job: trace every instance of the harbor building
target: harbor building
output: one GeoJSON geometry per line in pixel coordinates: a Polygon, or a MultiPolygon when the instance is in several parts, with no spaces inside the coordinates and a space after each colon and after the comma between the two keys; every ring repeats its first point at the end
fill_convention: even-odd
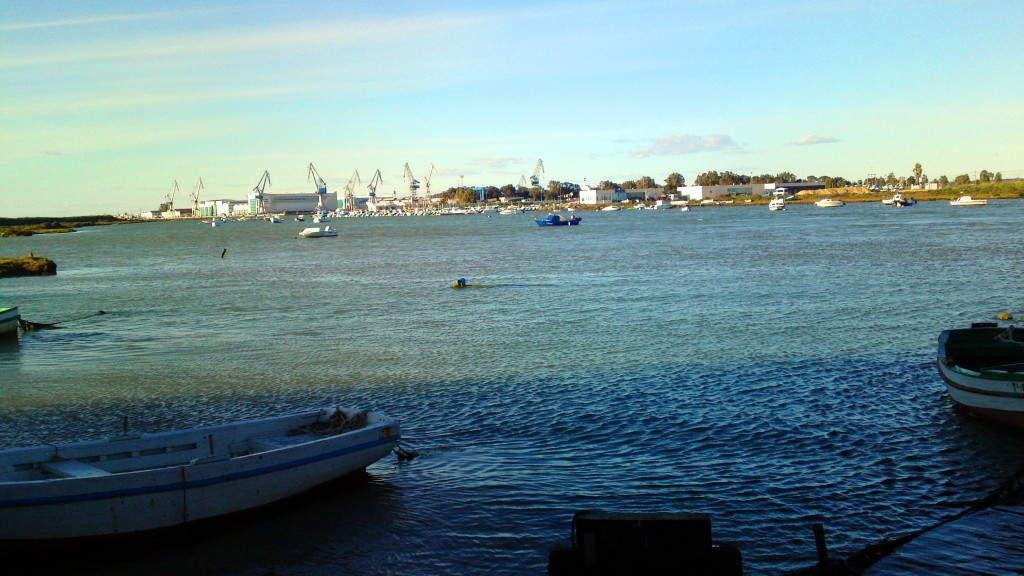
{"type": "Polygon", "coordinates": [[[681,186],[677,188],[678,194],[685,199],[696,201],[709,200],[724,196],[752,196],[773,195],[777,189],[785,188],[787,194],[795,194],[802,191],[826,188],[824,183],[811,182],[756,184],[718,185],[710,186],[681,186]]]}
{"type": "Polygon", "coordinates": [[[323,194],[313,193],[297,193],[279,194],[265,193],[259,194],[252,192],[247,197],[250,214],[271,213],[309,213],[315,211],[322,197],[322,204],[324,209],[330,212],[339,208],[337,192],[332,192],[323,194]],[[260,196],[262,196],[262,209],[260,202],[260,196]]]}

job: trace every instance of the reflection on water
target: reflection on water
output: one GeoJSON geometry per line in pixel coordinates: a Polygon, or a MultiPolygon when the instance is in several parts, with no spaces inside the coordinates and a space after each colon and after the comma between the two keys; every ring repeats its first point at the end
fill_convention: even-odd
{"type": "MultiPolygon", "coordinates": [[[[750,207],[592,214],[581,227],[537,228],[529,216],[344,220],[337,239],[296,240],[301,223],[233,222],[218,228],[182,222],[110,227],[88,235],[65,235],[33,250],[59,262],[58,277],[4,280],[3,293],[32,321],[61,322],[61,329],[24,334],[14,348],[0,348],[0,445],[9,446],[100,437],[117,430],[124,414],[138,432],[226,421],[339,403],[380,409],[402,419],[406,444],[422,452],[412,463],[390,458],[370,468],[368,480],[275,509],[214,536],[154,551],[119,567],[126,571],[208,557],[220,574],[449,573],[543,574],[549,545],[564,543],[573,511],[586,508],[707,512],[712,514],[716,538],[740,544],[749,574],[771,573],[815,562],[811,523],[824,522],[834,555],[921,527],[960,509],[1019,467],[1022,441],[1014,434],[955,416],[931,364],[937,332],[1012,309],[1019,294],[1004,272],[1016,265],[1013,230],[1024,204],[997,201],[972,213],[929,202],[900,211],[859,204],[827,211],[797,205],[781,215],[750,207]],[[459,276],[491,290],[452,290],[451,281],[459,276]]],[[[31,238],[0,243],[0,251],[27,252],[31,238]]]]}

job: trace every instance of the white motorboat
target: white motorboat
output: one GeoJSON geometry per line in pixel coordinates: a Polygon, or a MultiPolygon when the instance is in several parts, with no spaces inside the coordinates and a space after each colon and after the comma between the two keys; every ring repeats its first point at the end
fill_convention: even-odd
{"type": "Polygon", "coordinates": [[[845,201],[828,198],[824,198],[815,202],[815,206],[825,208],[832,207],[840,207],[845,205],[845,201]]]}
{"type": "Polygon", "coordinates": [[[618,206],[614,205],[611,205],[604,207],[600,210],[605,211],[619,211],[622,209],[618,206]]]}
{"type": "Polygon", "coordinates": [[[283,221],[282,219],[276,216],[272,215],[266,218],[267,221],[273,224],[276,223],[282,223],[283,221]]]}
{"type": "Polygon", "coordinates": [[[769,202],[768,207],[770,211],[784,211],[786,208],[786,204],[784,198],[780,197],[775,197],[769,202]]]}
{"type": "Polygon", "coordinates": [[[522,211],[518,209],[514,208],[504,208],[497,213],[500,215],[512,215],[522,213],[522,211]]]}
{"type": "Polygon", "coordinates": [[[301,237],[308,238],[331,237],[339,236],[337,230],[330,226],[326,226],[322,228],[318,227],[308,227],[299,233],[301,237]]]}
{"type": "Polygon", "coordinates": [[[982,206],[987,205],[987,199],[974,199],[968,195],[964,196],[961,196],[954,200],[950,200],[950,205],[954,207],[977,206],[982,206]]]}
{"type": "Polygon", "coordinates": [[[680,210],[683,212],[689,212],[690,210],[689,206],[685,205],[680,208],[680,210]]]}
{"type": "Polygon", "coordinates": [[[290,415],[151,434],[125,434],[101,440],[0,450],[0,541],[11,543],[132,534],[221,516],[269,504],[362,470],[390,453],[400,438],[399,422],[375,412],[328,408],[290,415]]]}
{"type": "Polygon", "coordinates": [[[19,326],[20,316],[18,308],[16,307],[0,307],[0,339],[6,338],[17,337],[17,331],[19,326]]]}
{"type": "Polygon", "coordinates": [[[906,198],[900,193],[895,193],[893,197],[889,199],[883,199],[882,202],[884,205],[896,207],[910,206],[917,203],[916,199],[912,197],[906,198]]]}

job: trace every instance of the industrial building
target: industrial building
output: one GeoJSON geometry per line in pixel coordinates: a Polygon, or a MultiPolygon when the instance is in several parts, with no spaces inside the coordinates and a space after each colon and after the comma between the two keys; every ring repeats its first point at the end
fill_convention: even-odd
{"type": "Polygon", "coordinates": [[[253,192],[248,195],[248,205],[250,214],[271,213],[310,213],[316,211],[321,199],[323,208],[329,212],[339,208],[337,192],[323,193],[293,193],[285,194],[259,193],[253,192]]]}
{"type": "Polygon", "coordinates": [[[739,196],[744,195],[751,196],[772,195],[776,189],[785,188],[788,194],[793,194],[806,190],[825,189],[825,183],[807,182],[777,184],[775,183],[759,184],[717,185],[713,186],[681,186],[677,188],[678,194],[685,199],[697,201],[714,199],[723,196],[739,196]]]}

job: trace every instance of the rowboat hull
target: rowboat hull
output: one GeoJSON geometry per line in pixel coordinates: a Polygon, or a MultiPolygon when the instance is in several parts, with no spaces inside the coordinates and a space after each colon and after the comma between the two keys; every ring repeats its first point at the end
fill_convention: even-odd
{"type": "Polygon", "coordinates": [[[0,339],[9,338],[16,338],[20,319],[20,315],[17,307],[0,308],[0,339]]]}
{"type": "Polygon", "coordinates": [[[368,413],[365,427],[324,437],[294,431],[325,422],[331,412],[324,410],[296,415],[174,432],[114,438],[101,441],[0,451],[0,542],[82,538],[139,533],[222,516],[263,506],[359,471],[389,454],[400,437],[398,423],[379,414],[368,413]],[[145,465],[144,469],[125,469],[145,465]]]}
{"type": "MultiPolygon", "coordinates": [[[[974,415],[1012,426],[1024,427],[1024,343],[1005,340],[1006,328],[972,328],[968,329],[943,331],[939,338],[936,366],[950,396],[959,409],[974,415]]],[[[1024,335],[1024,331],[1018,330],[1015,339],[1024,335]]]]}

